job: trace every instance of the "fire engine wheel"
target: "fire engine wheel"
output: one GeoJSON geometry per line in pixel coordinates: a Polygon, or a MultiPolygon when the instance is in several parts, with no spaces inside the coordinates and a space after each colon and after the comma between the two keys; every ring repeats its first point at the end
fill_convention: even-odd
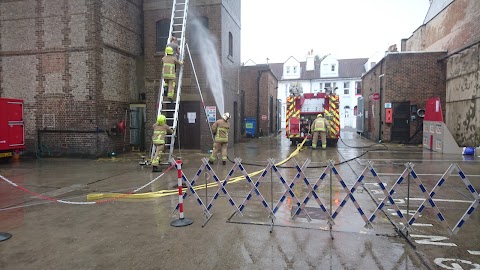
{"type": "Polygon", "coordinates": [[[299,142],[299,140],[293,139],[289,139],[291,140],[291,144],[292,146],[296,146],[299,142]]]}

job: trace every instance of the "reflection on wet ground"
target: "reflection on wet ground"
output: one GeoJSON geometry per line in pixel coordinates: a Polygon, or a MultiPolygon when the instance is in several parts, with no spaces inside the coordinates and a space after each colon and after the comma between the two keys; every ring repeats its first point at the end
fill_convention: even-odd
{"type": "MultiPolygon", "coordinates": [[[[142,199],[122,199],[95,205],[67,205],[37,198],[2,181],[0,185],[0,231],[9,231],[14,237],[1,243],[0,269],[40,269],[46,265],[54,269],[134,269],[138,268],[155,269],[189,268],[202,269],[279,269],[423,269],[434,268],[436,258],[456,258],[462,267],[479,262],[476,256],[465,252],[478,250],[480,215],[476,211],[457,235],[451,237],[429,208],[425,211],[417,222],[426,226],[414,226],[405,234],[449,236],[443,243],[453,243],[457,246],[425,245],[416,242],[417,238],[404,238],[397,232],[405,227],[389,202],[372,223],[373,229],[365,229],[365,221],[360,212],[369,218],[385,195],[374,177],[365,167],[371,162],[379,178],[390,189],[404,170],[406,162],[412,161],[416,172],[428,191],[433,188],[451,163],[457,163],[469,177],[475,189],[480,190],[480,172],[479,159],[464,161],[460,155],[440,155],[412,145],[379,144],[363,139],[353,132],[342,131],[342,139],[336,147],[314,150],[307,146],[288,162],[278,166],[278,172],[268,168],[261,177],[270,157],[277,163],[287,158],[296,148],[282,135],[252,139],[234,145],[229,151],[229,159],[241,158],[244,170],[249,173],[258,172],[252,179],[259,193],[244,179],[222,185],[237,207],[244,206],[241,216],[209,174],[197,172],[207,154],[189,150],[181,150],[184,174],[189,180],[196,179],[197,194],[206,206],[212,201],[210,220],[202,227],[206,220],[202,209],[192,195],[185,199],[185,215],[195,221],[192,225],[182,228],[170,227],[170,221],[179,217],[173,211],[178,202],[175,192],[177,173],[171,170],[140,192],[167,191],[173,195],[142,199]],[[304,175],[311,185],[318,183],[315,193],[305,204],[304,209],[294,221],[292,215],[308,195],[313,195],[304,180],[304,175]],[[349,191],[358,180],[364,171],[363,184],[350,193],[345,191],[342,181],[349,191]],[[326,167],[331,159],[341,180],[326,167]],[[328,222],[333,212],[338,212],[333,224],[328,222]],[[297,163],[304,174],[298,178],[297,163]],[[275,218],[270,213],[277,207],[275,218]],[[281,183],[279,175],[288,183],[281,183]],[[209,183],[210,188],[200,188],[209,183]]],[[[79,202],[86,201],[87,194],[110,192],[130,192],[160,175],[151,173],[151,168],[138,166],[139,154],[131,153],[117,157],[94,160],[69,159],[65,158],[34,160],[23,159],[19,162],[0,165],[0,175],[32,191],[47,197],[79,202]]],[[[457,174],[452,176],[435,196],[438,207],[450,224],[454,224],[463,214],[473,200],[457,174]]],[[[423,194],[412,178],[408,178],[396,187],[392,197],[404,215],[410,218],[424,200],[423,194]]],[[[238,169],[229,176],[233,163],[223,165],[216,163],[211,167],[220,180],[239,178],[244,174],[238,169]]]]}

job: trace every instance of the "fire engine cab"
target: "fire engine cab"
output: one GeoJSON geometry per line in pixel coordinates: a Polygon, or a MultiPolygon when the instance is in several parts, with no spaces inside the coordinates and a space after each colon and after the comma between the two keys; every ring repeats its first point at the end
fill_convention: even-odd
{"type": "Polygon", "coordinates": [[[23,100],[18,99],[0,98],[0,158],[9,157],[13,156],[14,153],[17,153],[21,150],[25,149],[24,136],[23,107],[23,100]]]}
{"type": "Polygon", "coordinates": [[[313,132],[310,132],[309,128],[319,113],[323,113],[325,118],[330,122],[330,128],[327,132],[327,144],[331,145],[337,143],[340,135],[339,99],[340,98],[336,95],[328,93],[310,93],[300,94],[297,92],[291,90],[290,95],[287,99],[286,126],[286,137],[289,138],[293,145],[304,140],[306,136],[310,141],[313,136],[313,132]]]}

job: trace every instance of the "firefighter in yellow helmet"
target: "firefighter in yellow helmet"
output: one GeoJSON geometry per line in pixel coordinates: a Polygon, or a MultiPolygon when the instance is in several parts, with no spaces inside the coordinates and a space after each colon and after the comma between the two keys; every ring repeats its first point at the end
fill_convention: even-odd
{"type": "Polygon", "coordinates": [[[311,126],[311,131],[313,131],[313,135],[312,146],[313,149],[316,149],[317,145],[319,132],[321,137],[322,147],[324,149],[326,149],[326,136],[327,132],[330,127],[330,123],[324,118],[323,117],[323,113],[322,115],[321,113],[317,115],[317,117],[313,122],[311,126]]]}
{"type": "Polygon", "coordinates": [[[212,132],[214,136],[214,145],[212,153],[209,159],[209,164],[213,164],[216,159],[218,154],[221,149],[222,157],[222,161],[223,165],[226,165],[227,155],[228,140],[229,124],[228,120],[230,119],[230,114],[226,111],[222,116],[222,118],[216,121],[212,126],[212,132]]]}
{"type": "Polygon", "coordinates": [[[183,65],[183,61],[179,61],[174,55],[174,50],[170,47],[166,47],[165,51],[165,55],[162,59],[163,66],[162,69],[163,80],[168,87],[168,92],[167,96],[170,101],[172,101],[174,96],[175,87],[176,73],[176,66],[181,65],[183,65]]]}
{"type": "Polygon", "coordinates": [[[154,157],[152,161],[152,165],[153,167],[152,172],[161,172],[162,170],[158,168],[160,161],[161,156],[163,152],[165,143],[166,135],[171,133],[172,135],[173,131],[166,123],[166,117],[163,115],[159,115],[157,119],[157,121],[153,126],[153,134],[152,139],[153,143],[155,146],[155,153],[154,157]]]}

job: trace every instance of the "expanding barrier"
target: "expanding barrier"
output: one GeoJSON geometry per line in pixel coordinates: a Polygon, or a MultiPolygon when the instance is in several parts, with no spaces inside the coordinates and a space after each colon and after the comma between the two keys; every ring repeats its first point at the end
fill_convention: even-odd
{"type": "MultiPolygon", "coordinates": [[[[372,163],[368,163],[356,180],[352,187],[348,187],[343,178],[338,171],[332,160],[328,161],[324,169],[320,171],[319,177],[314,183],[304,174],[310,163],[309,159],[301,166],[294,160],[296,173],[295,177],[289,182],[284,177],[272,159],[268,159],[268,164],[256,180],[252,179],[243,165],[240,158],[236,158],[234,164],[225,178],[221,181],[205,157],[200,168],[190,181],[182,172],[182,180],[188,185],[188,190],[183,193],[182,200],[190,195],[194,196],[198,204],[202,208],[205,218],[204,227],[211,217],[214,204],[222,192],[226,196],[236,215],[242,216],[248,202],[254,197],[260,201],[273,225],[278,210],[287,197],[290,197],[294,204],[294,210],[291,217],[294,221],[302,211],[304,212],[308,221],[312,219],[306,208],[307,203],[313,198],[326,216],[331,229],[336,219],[346,205],[350,200],[365,223],[364,227],[371,229],[374,221],[387,204],[393,208],[397,216],[401,219],[404,229],[409,230],[426,208],[430,207],[441,223],[450,233],[455,234],[459,231],[478,206],[480,202],[480,196],[458,164],[451,164],[447,170],[440,178],[432,190],[428,192],[425,186],[416,172],[412,163],[404,164],[405,168],[388,190],[386,184],[380,178],[372,163]],[[453,171],[457,173],[472,197],[473,201],[453,228],[447,223],[444,215],[436,205],[434,197],[451,176],[453,171]],[[413,186],[418,188],[424,198],[419,207],[409,219],[404,215],[392,197],[402,182],[408,179],[409,190],[411,176],[415,184],[413,186]],[[355,196],[359,187],[364,185],[365,177],[372,177],[381,190],[384,196],[377,205],[375,209],[368,217],[355,196]],[[331,201],[329,210],[318,194],[319,187],[325,184],[326,177],[330,175],[330,193],[332,189],[332,178],[336,179],[345,192],[345,196],[338,206],[333,211],[331,201]],[[276,203],[269,205],[259,189],[260,184],[265,180],[269,171],[283,186],[285,190],[276,203]],[[238,204],[226,189],[229,181],[238,169],[251,187],[245,198],[238,204]],[[214,180],[218,187],[208,204],[204,203],[195,189],[195,185],[203,173],[214,180]],[[308,192],[301,201],[292,189],[302,182],[307,186],[308,192]]],[[[273,191],[269,196],[273,197],[273,191]]],[[[178,210],[179,204],[174,211],[178,210]]]]}

